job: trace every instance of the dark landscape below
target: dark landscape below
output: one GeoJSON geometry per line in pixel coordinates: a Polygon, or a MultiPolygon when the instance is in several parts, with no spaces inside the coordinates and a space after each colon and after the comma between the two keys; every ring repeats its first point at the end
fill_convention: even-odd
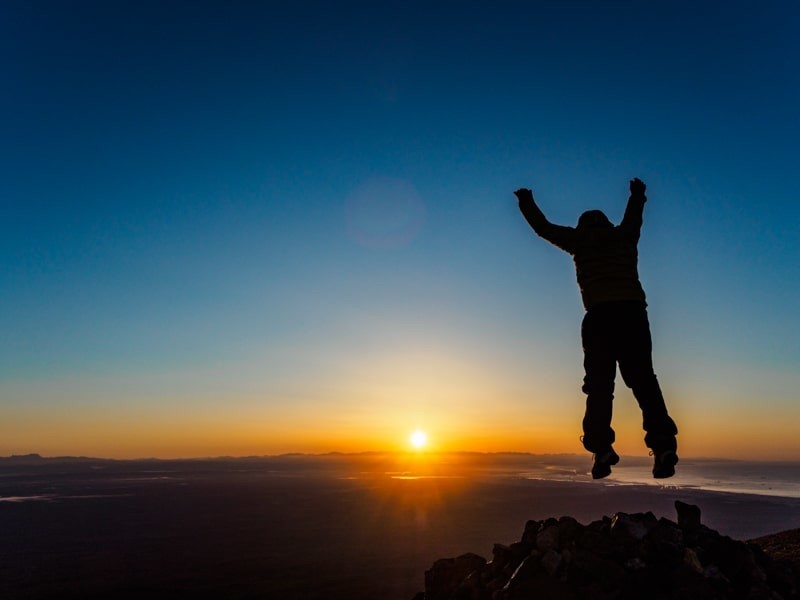
{"type": "Polygon", "coordinates": [[[0,459],[0,598],[198,597],[257,598],[383,598],[408,600],[425,588],[424,573],[437,559],[472,552],[491,557],[494,543],[517,543],[527,521],[568,515],[585,524],[618,513],[645,513],[674,520],[676,499],[702,508],[703,524],[735,539],[745,540],[800,527],[800,498],[714,492],[674,485],[616,485],[612,482],[557,481],[519,476],[531,468],[585,469],[586,457],[536,457],[529,455],[449,455],[431,463],[414,456],[365,454],[167,461],[159,460],[42,459],[35,456],[0,459]]]}

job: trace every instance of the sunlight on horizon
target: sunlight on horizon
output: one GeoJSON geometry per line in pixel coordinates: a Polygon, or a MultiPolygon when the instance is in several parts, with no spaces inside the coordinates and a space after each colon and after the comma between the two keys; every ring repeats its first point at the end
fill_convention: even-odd
{"type": "Polygon", "coordinates": [[[428,435],[423,431],[417,428],[409,437],[409,441],[412,446],[413,447],[418,450],[422,450],[427,444],[428,440],[428,435]]]}

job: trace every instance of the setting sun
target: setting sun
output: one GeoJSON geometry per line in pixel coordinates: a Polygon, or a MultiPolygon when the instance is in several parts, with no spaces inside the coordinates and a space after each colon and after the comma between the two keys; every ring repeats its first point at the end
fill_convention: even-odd
{"type": "Polygon", "coordinates": [[[419,449],[423,448],[427,443],[427,435],[424,431],[416,430],[411,434],[409,439],[411,444],[414,448],[419,449]]]}

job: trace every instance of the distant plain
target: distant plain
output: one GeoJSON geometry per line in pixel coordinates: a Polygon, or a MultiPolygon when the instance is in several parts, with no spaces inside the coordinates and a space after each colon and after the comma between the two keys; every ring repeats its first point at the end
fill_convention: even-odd
{"type": "Polygon", "coordinates": [[[0,459],[0,598],[73,597],[386,598],[408,599],[424,588],[424,571],[438,558],[474,552],[490,558],[493,542],[510,543],[519,539],[527,520],[570,515],[584,523],[618,512],[649,512],[674,520],[674,500],[700,505],[705,524],[735,538],[746,539],[800,527],[800,489],[792,477],[798,465],[685,459],[679,466],[679,475],[663,483],[645,482],[647,460],[626,457],[610,479],[595,483],[586,474],[589,464],[586,455],[458,454],[369,454],[170,460],[43,459],[36,457],[0,459]]]}

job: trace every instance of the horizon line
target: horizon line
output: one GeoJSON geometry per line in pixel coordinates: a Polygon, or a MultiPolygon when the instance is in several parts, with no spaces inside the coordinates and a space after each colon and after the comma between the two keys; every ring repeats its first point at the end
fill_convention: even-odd
{"type": "MultiPolygon", "coordinates": [[[[0,456],[0,461],[38,460],[42,461],[73,460],[91,460],[121,462],[152,461],[174,462],[185,461],[231,460],[262,460],[286,458],[353,458],[373,456],[395,456],[399,455],[423,457],[452,456],[497,457],[505,456],[528,457],[566,457],[587,458],[585,454],[568,452],[554,453],[539,453],[519,451],[484,451],[462,450],[432,451],[408,450],[367,450],[363,451],[287,452],[276,454],[246,455],[218,455],[175,457],[144,456],[127,458],[121,458],[81,455],[58,455],[46,456],[36,452],[0,456]]],[[[799,463],[799,459],[746,459],[710,456],[681,456],[682,460],[754,463],[799,463]]],[[[641,459],[648,457],[640,455],[621,455],[627,458],[641,459]]]]}

